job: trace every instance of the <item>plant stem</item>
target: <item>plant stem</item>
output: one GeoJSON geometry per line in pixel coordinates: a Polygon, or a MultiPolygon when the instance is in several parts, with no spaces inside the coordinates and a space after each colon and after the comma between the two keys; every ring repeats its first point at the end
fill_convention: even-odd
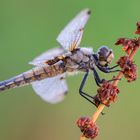
{"type": "Polygon", "coordinates": [[[82,134],[80,137],[80,140],[85,140],[85,138],[82,134]]]}
{"type": "Polygon", "coordinates": [[[99,106],[92,117],[92,121],[95,122],[96,122],[97,119],[100,114],[104,108],[106,106],[104,104],[100,104],[99,106]]]}
{"type": "MultiPolygon", "coordinates": [[[[95,123],[97,119],[103,110],[105,106],[104,104],[100,104],[97,109],[94,113],[92,117],[92,121],[95,123]]],[[[129,59],[132,60],[137,51],[139,47],[136,47],[129,55],[129,59]]],[[[116,77],[116,79],[121,79],[123,77],[123,73],[120,71],[116,77]]],[[[114,80],[112,84],[115,86],[117,86],[120,80],[114,80]]],[[[85,140],[85,137],[82,135],[81,134],[80,140],[85,140]]]]}
{"type": "Polygon", "coordinates": [[[132,60],[134,56],[139,48],[140,47],[136,47],[129,56],[130,60],[132,60]]]}
{"type": "MultiPolygon", "coordinates": [[[[102,104],[100,104],[96,111],[93,115],[92,118],[93,122],[97,122],[96,121],[98,117],[104,108],[106,106],[102,104]]],[[[129,56],[130,60],[132,60],[139,47],[136,47],[129,56]]],[[[121,72],[119,72],[116,78],[117,79],[121,79],[123,75],[123,73],[121,72]]],[[[114,82],[113,80],[113,85],[116,86],[117,86],[117,85],[119,81],[120,80],[115,80],[114,82]]]]}

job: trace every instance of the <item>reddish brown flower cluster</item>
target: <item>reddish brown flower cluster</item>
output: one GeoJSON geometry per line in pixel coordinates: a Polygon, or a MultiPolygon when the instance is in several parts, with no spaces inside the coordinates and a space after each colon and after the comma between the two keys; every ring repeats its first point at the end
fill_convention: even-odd
{"type": "Polygon", "coordinates": [[[119,92],[119,90],[117,86],[115,86],[111,83],[107,81],[104,81],[102,85],[97,91],[98,93],[94,98],[95,103],[98,108],[99,104],[103,104],[107,106],[109,106],[111,102],[115,102],[116,98],[117,100],[117,95],[119,92]]]}
{"type": "MultiPolygon", "coordinates": [[[[99,131],[95,123],[97,119],[102,112],[105,106],[109,107],[111,103],[116,101],[119,90],[117,86],[120,78],[121,79],[124,76],[127,80],[129,82],[136,80],[137,76],[137,67],[133,61],[132,60],[137,51],[140,47],[140,36],[138,38],[130,39],[126,38],[122,38],[118,39],[115,45],[120,45],[124,46],[121,48],[128,54],[125,56],[120,57],[120,58],[117,63],[120,67],[121,69],[119,73],[117,75],[115,79],[112,79],[113,82],[105,81],[103,82],[101,87],[97,90],[97,95],[93,96],[95,107],[96,105],[97,109],[94,113],[92,117],[92,121],[90,118],[80,118],[77,122],[78,127],[80,128],[82,132],[84,137],[89,138],[94,138],[98,135],[98,131],[99,131]]],[[[140,22],[137,22],[137,30],[135,33],[139,35],[140,35],[140,26],[140,22]]],[[[82,136],[81,138],[80,140],[84,140],[82,136]]]]}
{"type": "Polygon", "coordinates": [[[137,29],[135,33],[135,34],[139,34],[140,36],[140,22],[136,22],[138,23],[135,25],[137,25],[137,29]]]}
{"type": "Polygon", "coordinates": [[[117,45],[121,45],[124,47],[122,49],[129,55],[135,48],[140,46],[140,37],[135,39],[122,38],[118,39],[116,43],[114,44],[117,45]]]}
{"type": "Polygon", "coordinates": [[[80,117],[82,118],[78,119],[77,124],[83,134],[84,137],[88,138],[93,139],[98,135],[99,131],[98,127],[96,125],[90,118],[86,117],[80,117]]]}
{"type": "MultiPolygon", "coordinates": [[[[128,82],[130,82],[136,80],[137,76],[137,66],[133,63],[135,62],[131,61],[130,57],[124,56],[120,58],[117,63],[122,69],[122,71],[124,75],[128,82]]],[[[118,41],[114,44],[117,45],[121,45],[123,46],[123,50],[129,55],[133,52],[134,54],[134,50],[136,51],[140,46],[140,37],[133,39],[122,38],[118,39],[118,41]]],[[[137,31],[135,33],[140,35],[140,22],[137,22],[137,31]]]]}
{"type": "Polygon", "coordinates": [[[131,59],[127,56],[124,56],[120,58],[117,63],[122,69],[122,71],[124,75],[128,82],[130,82],[136,80],[137,76],[137,67],[132,60],[129,60],[131,59]]]}

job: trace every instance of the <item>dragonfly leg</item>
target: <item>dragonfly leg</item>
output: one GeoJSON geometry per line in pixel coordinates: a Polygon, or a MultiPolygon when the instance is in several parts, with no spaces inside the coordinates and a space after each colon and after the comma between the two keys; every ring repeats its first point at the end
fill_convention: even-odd
{"type": "Polygon", "coordinates": [[[93,73],[95,81],[98,87],[99,86],[100,88],[101,85],[99,84],[102,84],[105,79],[100,79],[100,78],[96,70],[94,69],[93,68],[93,73]]]}
{"type": "Polygon", "coordinates": [[[79,91],[80,95],[90,102],[91,103],[96,106],[94,102],[92,101],[94,101],[93,98],[93,97],[88,94],[84,92],[83,93],[83,88],[87,79],[88,75],[89,72],[87,70],[86,74],[85,74],[80,86],[79,91]]]}
{"type": "MultiPolygon", "coordinates": [[[[84,76],[83,80],[82,80],[81,85],[80,85],[79,92],[81,96],[84,97],[86,100],[88,100],[90,103],[92,103],[94,106],[97,107],[97,105],[95,104],[95,96],[91,96],[88,94],[87,93],[83,92],[83,87],[84,87],[86,81],[88,76],[88,73],[89,73],[88,70],[84,76]]],[[[104,115],[105,113],[101,112],[102,115],[104,115]]],[[[96,72],[97,73],[97,75],[99,74],[96,72]]],[[[103,79],[101,80],[102,81],[103,79]]],[[[101,79],[99,78],[99,79],[101,79]]],[[[96,70],[95,70],[96,71],[96,70]]],[[[99,76],[98,76],[99,77],[99,76]]]]}
{"type": "MultiPolygon", "coordinates": [[[[96,70],[94,69],[93,68],[93,72],[95,80],[95,81],[98,87],[99,86],[100,88],[101,85],[99,84],[102,84],[105,80],[106,79],[100,79],[100,78],[96,70]]],[[[117,80],[122,80],[120,79],[115,78],[113,79],[107,80],[109,82],[117,80]]]]}
{"type": "Polygon", "coordinates": [[[111,67],[113,68],[106,67],[102,67],[98,65],[96,65],[100,71],[104,72],[105,73],[120,72],[120,70],[111,70],[113,69],[118,66],[111,67]]]}
{"type": "Polygon", "coordinates": [[[106,69],[111,70],[119,66],[120,65],[116,65],[112,67],[109,67],[106,69]]]}

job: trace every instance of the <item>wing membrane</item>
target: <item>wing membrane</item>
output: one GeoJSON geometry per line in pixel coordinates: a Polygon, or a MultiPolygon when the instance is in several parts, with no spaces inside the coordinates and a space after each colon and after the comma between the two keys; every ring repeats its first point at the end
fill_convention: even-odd
{"type": "Polygon", "coordinates": [[[57,40],[61,45],[64,49],[70,51],[78,47],[81,41],[82,36],[83,34],[83,30],[88,20],[90,15],[90,10],[88,9],[86,9],[82,11],[64,28],[65,29],[61,31],[57,38],[57,40]]]}
{"type": "Polygon", "coordinates": [[[64,53],[64,49],[62,48],[53,48],[55,49],[51,49],[42,54],[38,56],[30,62],[28,63],[36,66],[39,66],[45,64],[46,61],[54,58],[54,57],[62,55],[64,53]]]}
{"type": "Polygon", "coordinates": [[[35,90],[36,94],[40,96],[41,98],[47,102],[52,103],[52,104],[57,103],[63,100],[65,96],[66,92],[67,94],[68,89],[65,79],[65,74],[63,74],[56,76],[56,77],[44,79],[45,80],[38,81],[31,83],[34,90],[35,90]]]}
{"type": "MultiPolygon", "coordinates": [[[[39,66],[45,64],[46,61],[54,58],[54,57],[62,55],[64,52],[64,50],[71,51],[79,46],[83,34],[83,30],[89,18],[90,14],[90,13],[89,9],[85,9],[76,16],[64,29],[59,35],[57,38],[57,41],[61,44],[62,48],[53,49],[46,52],[37,57],[32,61],[28,64],[34,64],[32,65],[39,66]]],[[[33,88],[35,91],[37,95],[38,95],[44,100],[50,103],[55,103],[59,102],[64,99],[65,95],[65,94],[68,90],[68,88],[65,79],[65,74],[62,74],[55,77],[49,78],[43,79],[45,80],[38,81],[31,83],[33,88]]]]}

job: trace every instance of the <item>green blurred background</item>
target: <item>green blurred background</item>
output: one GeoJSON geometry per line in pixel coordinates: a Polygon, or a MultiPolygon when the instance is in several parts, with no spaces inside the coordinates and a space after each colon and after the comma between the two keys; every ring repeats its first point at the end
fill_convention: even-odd
{"type": "MultiPolygon", "coordinates": [[[[0,0],[0,80],[4,80],[21,73],[31,68],[33,66],[28,65],[28,62],[44,51],[58,45],[56,38],[61,30],[79,11],[85,8],[89,8],[93,11],[91,17],[85,29],[84,36],[80,46],[93,46],[95,52],[98,48],[100,45],[106,45],[112,48],[115,54],[114,65],[120,55],[124,54],[119,47],[115,47],[114,43],[118,37],[137,37],[134,33],[136,26],[135,27],[136,22],[140,20],[140,0],[106,0],[102,1],[98,0],[52,0],[0,0]]],[[[51,105],[42,101],[34,92],[30,86],[15,89],[0,93],[0,140],[78,140],[79,138],[80,132],[75,123],[80,116],[91,116],[95,109],[91,104],[79,96],[78,90],[83,74],[73,76],[67,78],[69,89],[69,93],[64,101],[55,105],[51,105]]],[[[139,109],[140,103],[139,99],[140,95],[138,91],[140,91],[139,84],[140,80],[138,77],[137,81],[130,84],[123,80],[120,82],[119,86],[121,91],[117,102],[110,107],[105,109],[104,111],[107,115],[100,116],[97,122],[100,128],[100,134],[97,138],[97,140],[121,140],[128,139],[126,140],[139,139],[140,137],[140,113],[139,109]]],[[[85,90],[92,94],[95,94],[97,88],[91,74],[88,80],[85,90]]],[[[135,60],[139,68],[140,50],[135,57],[135,60]]],[[[101,76],[109,79],[113,75],[100,73],[101,76]]]]}

